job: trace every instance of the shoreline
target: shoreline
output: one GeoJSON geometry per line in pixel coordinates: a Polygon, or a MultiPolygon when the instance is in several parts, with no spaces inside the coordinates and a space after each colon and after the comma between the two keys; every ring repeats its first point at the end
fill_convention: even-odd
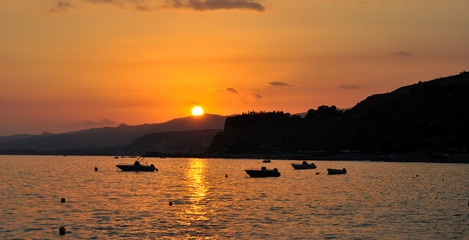
{"type": "Polygon", "coordinates": [[[387,154],[363,153],[335,153],[331,154],[325,153],[298,153],[294,154],[288,153],[262,154],[250,153],[252,154],[174,154],[152,153],[138,154],[108,153],[85,152],[68,154],[48,152],[34,153],[20,153],[0,153],[2,156],[13,155],[36,156],[107,156],[114,157],[119,156],[119,159],[124,158],[132,158],[128,156],[140,156],[156,158],[201,158],[212,159],[216,158],[233,159],[260,159],[283,160],[297,160],[320,161],[359,161],[382,162],[412,162],[441,163],[469,163],[469,153],[454,153],[450,154],[438,153],[409,153],[387,154]]]}

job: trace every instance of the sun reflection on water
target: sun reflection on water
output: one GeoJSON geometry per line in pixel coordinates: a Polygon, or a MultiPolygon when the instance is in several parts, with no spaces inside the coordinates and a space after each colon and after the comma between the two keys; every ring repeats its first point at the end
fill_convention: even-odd
{"type": "Polygon", "coordinates": [[[297,239],[464,239],[468,230],[466,209],[469,189],[468,166],[459,164],[366,162],[358,161],[345,162],[327,161],[318,162],[319,176],[310,171],[300,172],[292,169],[289,161],[274,162],[283,176],[273,179],[252,179],[247,177],[243,169],[259,166],[259,160],[195,159],[162,159],[159,164],[160,172],[135,173],[115,171],[115,158],[101,157],[98,173],[92,170],[96,165],[94,157],[30,156],[0,156],[0,182],[5,183],[0,188],[0,239],[51,239],[58,234],[58,226],[65,225],[67,234],[65,238],[84,239],[297,239]],[[330,176],[325,173],[327,167],[338,168],[346,167],[350,172],[343,176],[330,176]],[[62,197],[67,198],[65,203],[59,202],[62,197]]]}
{"type": "Polygon", "coordinates": [[[202,159],[189,159],[188,166],[185,176],[187,181],[188,207],[185,209],[184,216],[187,220],[186,224],[191,225],[198,225],[205,221],[209,220],[207,211],[207,207],[205,202],[207,194],[206,177],[206,160],[202,159]]]}

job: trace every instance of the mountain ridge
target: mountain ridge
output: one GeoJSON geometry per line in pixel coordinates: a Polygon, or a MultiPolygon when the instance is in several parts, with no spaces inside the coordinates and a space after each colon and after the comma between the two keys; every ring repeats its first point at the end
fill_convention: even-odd
{"type": "Polygon", "coordinates": [[[111,155],[129,152],[152,156],[205,157],[240,157],[244,158],[261,157],[292,159],[351,159],[369,159],[362,156],[387,156],[403,154],[405,158],[400,157],[399,161],[433,158],[445,162],[469,162],[468,144],[469,140],[469,110],[469,73],[463,72],[458,75],[441,78],[400,87],[392,92],[370,95],[350,109],[338,109],[334,106],[320,106],[316,109],[310,109],[304,114],[292,114],[281,112],[250,112],[227,117],[207,114],[207,121],[197,121],[204,118],[194,117],[179,118],[160,124],[143,124],[135,126],[121,125],[117,127],[97,128],[61,134],[23,135],[15,135],[13,141],[7,141],[0,136],[0,154],[62,154],[111,155]],[[464,159],[447,159],[458,154],[464,159]],[[73,145],[74,141],[82,145],[73,145]]]}
{"type": "Polygon", "coordinates": [[[216,135],[213,142],[208,151],[208,156],[228,157],[236,155],[263,156],[279,156],[315,158],[319,152],[328,155],[344,152],[355,152],[381,154],[403,153],[408,154],[412,153],[453,152],[465,153],[468,147],[469,137],[469,112],[464,109],[469,109],[469,73],[463,72],[458,75],[421,82],[400,88],[388,93],[370,95],[351,109],[343,111],[338,109],[334,106],[321,106],[316,109],[309,109],[304,119],[284,112],[254,112],[227,118],[224,131],[216,135]]]}
{"type": "Polygon", "coordinates": [[[48,152],[52,153],[55,151],[68,149],[73,150],[81,149],[81,150],[101,148],[106,148],[118,146],[124,146],[130,144],[139,137],[156,132],[165,132],[191,130],[214,129],[223,129],[226,117],[214,114],[205,114],[202,116],[192,116],[174,119],[166,122],[153,124],[145,124],[130,126],[122,124],[117,127],[110,127],[94,128],[76,131],[55,134],[27,135],[13,135],[10,140],[5,136],[0,142],[0,152],[11,152],[12,150],[28,152],[48,152]]]}

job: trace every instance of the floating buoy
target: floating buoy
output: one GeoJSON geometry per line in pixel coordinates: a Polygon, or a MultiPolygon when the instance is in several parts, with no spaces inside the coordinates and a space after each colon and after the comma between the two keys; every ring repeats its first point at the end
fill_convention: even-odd
{"type": "Polygon", "coordinates": [[[316,172],[316,175],[319,175],[319,172],[316,172]]]}
{"type": "Polygon", "coordinates": [[[61,203],[65,203],[65,198],[61,198],[61,203]]]}
{"type": "Polygon", "coordinates": [[[416,177],[419,177],[419,175],[416,175],[416,177]]]}
{"type": "Polygon", "coordinates": [[[170,200],[169,205],[170,206],[174,205],[173,204],[170,200]]]}
{"type": "Polygon", "coordinates": [[[98,168],[96,167],[95,166],[94,171],[98,171],[98,168]]]}
{"type": "Polygon", "coordinates": [[[226,173],[225,175],[226,179],[228,176],[226,173]]]}
{"type": "Polygon", "coordinates": [[[65,227],[63,226],[62,225],[59,229],[59,234],[61,235],[65,235],[65,227]]]}

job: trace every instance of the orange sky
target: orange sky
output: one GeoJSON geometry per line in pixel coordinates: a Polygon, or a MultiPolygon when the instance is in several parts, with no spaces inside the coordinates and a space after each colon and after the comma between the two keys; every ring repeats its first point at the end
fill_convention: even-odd
{"type": "Polygon", "coordinates": [[[292,113],[304,112],[320,105],[335,105],[340,108],[348,108],[372,94],[392,91],[401,86],[459,73],[469,69],[469,1],[461,0],[175,0],[0,0],[0,136],[22,133],[60,132],[123,123],[130,124],[155,123],[190,115],[194,104],[202,106],[205,112],[226,115],[255,110],[279,110],[292,113]]]}

